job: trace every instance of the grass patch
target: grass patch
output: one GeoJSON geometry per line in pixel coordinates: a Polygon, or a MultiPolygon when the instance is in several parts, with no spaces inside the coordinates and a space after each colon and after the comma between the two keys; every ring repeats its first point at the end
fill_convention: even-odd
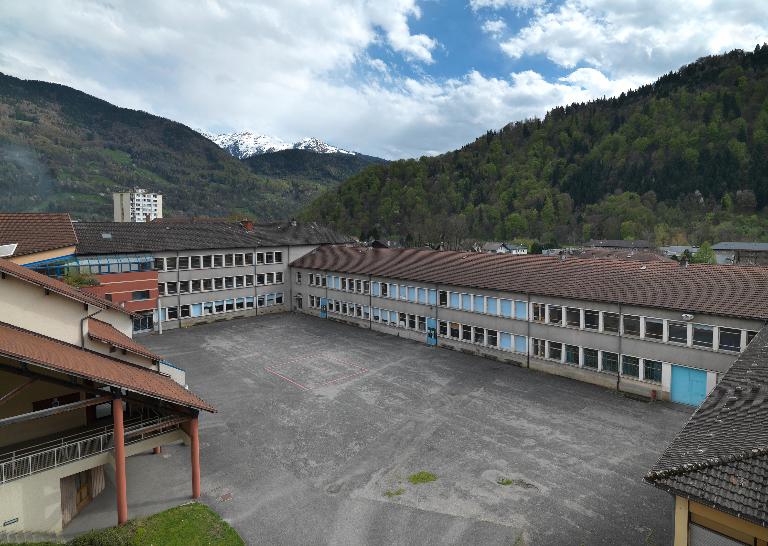
{"type": "Polygon", "coordinates": [[[131,520],[125,526],[91,531],[66,542],[67,546],[201,546],[207,545],[228,546],[244,546],[244,542],[235,531],[214,512],[205,505],[197,503],[192,503],[170,509],[146,518],[131,520]]]}
{"type": "Polygon", "coordinates": [[[503,477],[499,477],[501,478],[498,478],[497,482],[499,485],[508,486],[513,484],[514,480],[507,478],[503,477]]]}
{"type": "Polygon", "coordinates": [[[505,477],[500,477],[496,480],[498,484],[504,486],[515,486],[520,487],[526,489],[537,489],[537,486],[531,483],[521,479],[512,479],[505,477]]]}
{"type": "Polygon", "coordinates": [[[428,483],[437,480],[437,476],[430,472],[426,471],[420,471],[408,477],[408,480],[413,484],[419,484],[428,483]]]}
{"type": "Polygon", "coordinates": [[[405,489],[401,487],[394,490],[388,490],[384,492],[384,495],[389,498],[390,498],[401,495],[405,493],[405,489]]]}

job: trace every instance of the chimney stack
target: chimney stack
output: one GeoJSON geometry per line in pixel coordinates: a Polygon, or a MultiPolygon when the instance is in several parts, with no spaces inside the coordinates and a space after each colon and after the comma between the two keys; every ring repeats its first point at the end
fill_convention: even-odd
{"type": "Polygon", "coordinates": [[[249,232],[253,231],[254,227],[254,224],[252,220],[247,219],[243,219],[242,221],[241,219],[241,225],[249,232]]]}

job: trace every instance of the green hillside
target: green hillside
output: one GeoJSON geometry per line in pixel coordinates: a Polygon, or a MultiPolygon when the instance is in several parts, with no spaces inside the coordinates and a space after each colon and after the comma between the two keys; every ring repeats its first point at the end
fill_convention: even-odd
{"type": "Polygon", "coordinates": [[[164,193],[165,215],[205,215],[212,216],[247,215],[259,220],[284,219],[294,214],[325,188],[338,185],[340,173],[348,173],[332,158],[326,160],[331,164],[324,172],[319,165],[312,166],[314,176],[307,176],[304,168],[297,176],[289,164],[274,165],[258,174],[207,139],[184,125],[139,111],[120,108],[69,87],[44,82],[23,80],[0,74],[0,211],[66,211],[81,219],[112,219],[111,192],[116,188],[137,186],[164,193]]]}
{"type": "Polygon", "coordinates": [[[304,217],[325,219],[344,231],[365,236],[402,238],[405,242],[448,241],[465,238],[528,239],[565,244],[592,238],[650,238],[659,244],[742,239],[768,240],[768,214],[763,210],[768,202],[768,45],[749,53],[739,51],[703,58],[644,87],[618,97],[552,109],[544,118],[509,124],[497,132],[491,132],[459,150],[442,155],[373,166],[345,181],[338,189],[315,200],[303,213],[304,217]]]}

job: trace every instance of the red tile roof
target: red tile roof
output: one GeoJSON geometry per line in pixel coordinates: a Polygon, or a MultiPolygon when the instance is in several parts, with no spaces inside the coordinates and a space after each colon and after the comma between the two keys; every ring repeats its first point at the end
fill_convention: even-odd
{"type": "Polygon", "coordinates": [[[93,318],[89,318],[88,323],[88,335],[90,338],[153,360],[162,360],[162,357],[154,353],[142,345],[138,343],[115,328],[110,324],[93,318]]]}
{"type": "Polygon", "coordinates": [[[114,309],[128,314],[132,314],[120,306],[100,297],[87,293],[56,279],[43,275],[23,266],[17,264],[5,259],[0,258],[0,273],[12,276],[23,281],[40,286],[50,291],[79,302],[86,303],[102,309],[114,309]]]}
{"type": "Polygon", "coordinates": [[[192,408],[214,412],[215,408],[202,400],[169,377],[158,372],[109,357],[0,322],[0,355],[16,359],[51,370],[78,377],[92,380],[100,384],[123,388],[129,391],[192,408]]]}
{"type": "Polygon", "coordinates": [[[291,263],[296,267],[356,274],[364,274],[427,283],[513,292],[538,296],[562,297],[576,300],[626,304],[688,312],[768,320],[768,271],[767,267],[693,264],[683,267],[674,262],[652,262],[642,263],[605,259],[560,258],[540,255],[521,256],[414,249],[379,249],[338,245],[321,247],[291,263]]]}
{"type": "Polygon", "coordinates": [[[18,243],[14,256],[21,256],[76,245],[78,241],[69,214],[65,213],[0,213],[0,245],[18,243]]]}

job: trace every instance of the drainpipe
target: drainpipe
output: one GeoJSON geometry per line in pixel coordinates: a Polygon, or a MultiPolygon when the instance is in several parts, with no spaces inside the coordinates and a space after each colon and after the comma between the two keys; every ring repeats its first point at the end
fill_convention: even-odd
{"type": "Polygon", "coordinates": [[[369,329],[372,329],[372,276],[373,275],[369,274],[369,329]]]}
{"type": "Polygon", "coordinates": [[[623,327],[623,323],[622,306],[621,302],[617,302],[618,303],[619,319],[619,333],[618,356],[618,361],[616,387],[617,391],[620,391],[620,375],[622,363],[622,349],[623,327]]]}
{"type": "Polygon", "coordinates": [[[181,305],[180,300],[180,271],[179,254],[179,250],[176,253],[177,277],[177,318],[178,326],[181,327],[181,314],[180,309],[181,305]]]}
{"type": "Polygon", "coordinates": [[[527,341],[526,362],[527,368],[530,368],[531,341],[530,331],[531,323],[531,319],[530,292],[526,293],[527,300],[526,317],[527,337],[527,341]]]}
{"type": "Polygon", "coordinates": [[[257,316],[258,314],[258,293],[257,270],[257,252],[255,247],[253,250],[253,271],[254,293],[254,306],[253,308],[255,312],[254,315],[257,316]]]}
{"type": "Polygon", "coordinates": [[[435,347],[438,347],[439,331],[439,292],[440,292],[439,288],[439,284],[435,284],[436,295],[436,299],[434,307],[435,317],[435,329],[436,327],[435,336],[435,347]]]}

